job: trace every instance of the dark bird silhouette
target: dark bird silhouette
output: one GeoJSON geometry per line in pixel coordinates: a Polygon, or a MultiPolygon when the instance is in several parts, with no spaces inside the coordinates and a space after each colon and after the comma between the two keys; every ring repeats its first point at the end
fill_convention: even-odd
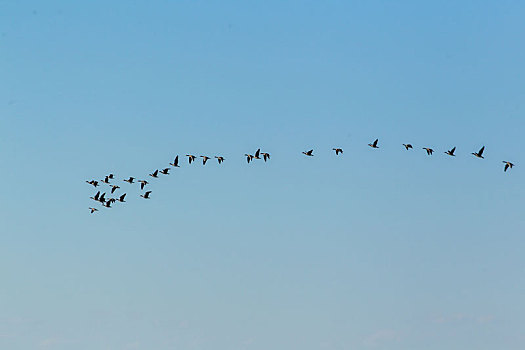
{"type": "Polygon", "coordinates": [[[108,200],[108,201],[105,202],[104,206],[108,208],[112,208],[111,207],[112,202],[108,200]]]}
{"type": "Polygon", "coordinates": [[[126,194],[125,192],[124,194],[119,197],[118,201],[123,202],[125,202],[125,199],[124,201],[126,194]]]}
{"type": "Polygon", "coordinates": [[[98,211],[98,209],[90,207],[89,209],[92,215],[95,211],[98,211]]]}
{"type": "Polygon", "coordinates": [[[512,163],[508,161],[503,161],[504,164],[505,162],[504,171],[505,173],[509,168],[512,169],[515,164],[512,163]]]}
{"type": "Polygon", "coordinates": [[[96,201],[99,201],[100,191],[99,191],[94,195],[96,196],[90,197],[90,198],[96,201]]]}
{"type": "Polygon", "coordinates": [[[403,145],[406,149],[407,150],[411,149],[414,147],[410,144],[403,144],[403,145]]]}
{"type": "Polygon", "coordinates": [[[209,161],[210,157],[200,155],[202,156],[199,157],[203,158],[203,165],[205,165],[207,161],[208,159],[209,161]]]}
{"type": "Polygon", "coordinates": [[[112,173],[107,176],[109,179],[114,179],[114,173],[113,175],[112,173]]]}
{"type": "Polygon", "coordinates": [[[224,157],[220,156],[215,156],[216,160],[217,158],[218,164],[220,164],[224,161],[224,157]]]}
{"type": "Polygon", "coordinates": [[[426,150],[427,154],[428,156],[429,154],[429,156],[433,154],[434,150],[430,148],[426,147],[421,148],[425,150],[426,150]]]}
{"type": "Polygon", "coordinates": [[[149,196],[152,191],[146,191],[144,195],[140,194],[142,195],[139,195],[145,199],[150,199],[150,198],[149,196]]]}
{"type": "Polygon", "coordinates": [[[158,178],[158,170],[156,170],[152,173],[148,175],[155,178],[158,178]]]}
{"type": "Polygon", "coordinates": [[[190,159],[188,159],[190,165],[196,158],[196,156],[187,154],[186,156],[190,159]]]}
{"type": "Polygon", "coordinates": [[[336,155],[338,155],[340,152],[342,155],[343,151],[341,148],[333,148],[333,151],[334,149],[336,155]]]}
{"type": "Polygon", "coordinates": [[[260,149],[257,149],[256,153],[255,151],[254,159],[261,159],[260,156],[260,149]]]}
{"type": "Polygon", "coordinates": [[[269,159],[270,159],[270,154],[265,152],[262,152],[261,155],[262,155],[265,162],[269,159]]]}
{"type": "Polygon", "coordinates": [[[484,151],[485,147],[484,145],[478,152],[473,152],[472,155],[476,156],[478,158],[484,159],[483,155],[482,155],[484,151]]]}
{"type": "Polygon", "coordinates": [[[103,204],[106,202],[105,195],[107,193],[103,193],[99,198],[98,201],[103,204]]]}
{"type": "Polygon", "coordinates": [[[179,158],[178,154],[175,158],[173,163],[170,163],[171,166],[175,167],[179,167],[178,162],[179,164],[179,158]]]}
{"type": "Polygon", "coordinates": [[[135,178],[133,177],[128,178],[130,179],[126,179],[122,180],[125,181],[131,184],[134,183],[135,178]]]}
{"type": "Polygon", "coordinates": [[[307,156],[313,156],[313,149],[308,151],[303,152],[301,152],[307,156]]]}
{"type": "Polygon", "coordinates": [[[453,148],[445,152],[444,153],[450,156],[455,156],[454,151],[455,153],[456,147],[453,147],[453,148]]]}
{"type": "Polygon", "coordinates": [[[106,201],[112,204],[116,202],[118,200],[115,198],[111,198],[106,201]]]}
{"type": "Polygon", "coordinates": [[[245,154],[245,156],[247,157],[247,161],[249,164],[251,160],[252,161],[254,157],[254,156],[249,154],[245,154]]]}
{"type": "Polygon", "coordinates": [[[160,172],[165,175],[169,175],[169,171],[170,169],[168,168],[164,168],[166,169],[162,169],[160,172]]]}
{"type": "Polygon", "coordinates": [[[110,176],[106,176],[103,181],[102,179],[101,181],[106,184],[110,184],[109,177],[110,176]]]}
{"type": "Polygon", "coordinates": [[[86,183],[87,183],[94,186],[95,187],[99,186],[98,185],[98,181],[93,180],[87,181],[86,179],[86,183]]]}
{"type": "Polygon", "coordinates": [[[373,148],[380,148],[376,145],[378,144],[378,139],[376,139],[373,143],[369,144],[368,145],[373,148]]]}
{"type": "Polygon", "coordinates": [[[145,180],[140,180],[138,181],[141,185],[141,190],[143,190],[146,184],[147,186],[148,182],[145,180]]]}
{"type": "Polygon", "coordinates": [[[111,185],[112,189],[111,190],[112,195],[115,191],[115,190],[121,188],[117,185],[111,185]]]}

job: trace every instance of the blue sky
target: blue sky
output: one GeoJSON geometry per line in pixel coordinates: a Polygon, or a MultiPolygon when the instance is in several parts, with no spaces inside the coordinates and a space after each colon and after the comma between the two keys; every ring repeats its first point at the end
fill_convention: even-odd
{"type": "Polygon", "coordinates": [[[0,1],[0,157],[3,185],[0,206],[0,348],[13,349],[430,349],[523,349],[525,345],[525,301],[523,156],[525,52],[523,44],[525,3],[517,1],[420,2],[416,1],[265,1],[47,2],[0,1]],[[169,176],[151,182],[152,200],[139,199],[139,189],[120,180],[131,175],[140,178],[187,153],[225,156],[224,164],[183,164],[169,176]],[[100,178],[113,171],[122,190],[128,193],[127,203],[90,215],[92,188],[83,181],[100,178]],[[260,147],[272,154],[271,162],[247,164],[243,155],[260,147]],[[517,167],[504,174],[502,160],[514,161],[517,167]],[[484,161],[469,155],[486,145],[484,161]],[[443,151],[457,145],[456,158],[444,156],[443,151]],[[381,149],[373,150],[366,144],[379,137],[381,149]],[[427,145],[437,151],[429,158],[421,148],[427,145]],[[342,147],[345,154],[336,158],[331,148],[342,147]],[[407,153],[400,144],[409,142],[416,147],[407,153]],[[314,148],[315,157],[305,157],[300,152],[314,148]]]}

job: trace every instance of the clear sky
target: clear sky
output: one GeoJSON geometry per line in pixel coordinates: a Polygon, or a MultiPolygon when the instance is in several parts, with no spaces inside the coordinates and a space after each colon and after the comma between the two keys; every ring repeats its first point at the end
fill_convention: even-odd
{"type": "Polygon", "coordinates": [[[374,349],[479,349],[525,349],[525,218],[524,214],[525,48],[524,1],[86,1],[5,1],[0,1],[0,151],[2,194],[0,205],[0,349],[152,349],[255,350],[374,349]],[[121,181],[130,175],[139,178],[187,153],[225,156],[225,163],[186,164],[147,186],[153,191],[149,202],[139,197],[139,188],[121,181]],[[101,179],[112,171],[128,202],[89,215],[94,189],[84,180],[101,179]],[[247,164],[243,155],[260,147],[273,155],[270,161],[247,164]],[[514,161],[517,167],[504,174],[502,160],[514,161]],[[469,155],[485,144],[485,160],[469,155]],[[448,157],[442,152],[457,145],[457,157],[448,157]],[[437,152],[429,158],[421,147],[432,147],[437,152]],[[336,157],[331,148],[343,147],[344,155],[336,157]],[[378,137],[380,150],[366,146],[378,137]],[[315,157],[306,157],[300,152],[313,148],[315,157]],[[415,150],[405,151],[401,143],[412,143],[415,150]]]}

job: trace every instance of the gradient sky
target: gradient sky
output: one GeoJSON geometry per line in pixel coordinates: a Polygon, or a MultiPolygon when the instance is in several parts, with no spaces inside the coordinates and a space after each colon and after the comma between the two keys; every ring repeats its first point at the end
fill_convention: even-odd
{"type": "Polygon", "coordinates": [[[49,1],[0,1],[0,154],[2,190],[0,205],[0,348],[13,350],[40,349],[194,349],[212,350],[414,349],[525,349],[525,188],[523,184],[525,113],[525,3],[521,1],[89,1],[49,1]],[[151,182],[152,200],[139,199],[139,189],[120,180],[131,175],[140,178],[186,153],[226,156],[224,164],[183,164],[169,176],[151,182]],[[83,181],[101,178],[112,171],[127,194],[127,203],[89,215],[94,189],[83,181]],[[272,154],[271,161],[247,165],[243,155],[260,147],[272,154]],[[514,161],[517,167],[504,174],[502,160],[514,161]],[[486,145],[484,161],[469,155],[486,145]],[[457,158],[448,157],[442,152],[457,145],[457,158]],[[379,137],[381,149],[373,150],[366,144],[379,137]],[[432,146],[437,152],[429,158],[422,148],[432,146]],[[331,148],[342,147],[345,154],[336,158],[331,148]],[[410,142],[416,147],[407,153],[400,144],[410,142]],[[313,148],[315,157],[305,157],[300,152],[313,148]]]}

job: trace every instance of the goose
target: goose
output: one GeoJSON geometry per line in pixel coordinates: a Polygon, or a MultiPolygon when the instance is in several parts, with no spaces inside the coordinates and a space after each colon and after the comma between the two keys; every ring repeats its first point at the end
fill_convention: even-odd
{"type": "Polygon", "coordinates": [[[108,199],[107,203],[111,203],[112,204],[116,202],[118,200],[115,198],[112,198],[108,199]]]}
{"type": "Polygon", "coordinates": [[[90,197],[90,198],[96,201],[99,201],[100,191],[99,191],[94,195],[96,196],[90,197]]]}
{"type": "Polygon", "coordinates": [[[112,202],[108,200],[108,201],[105,202],[104,206],[107,208],[111,208],[111,204],[112,202]]]}
{"type": "Polygon", "coordinates": [[[504,164],[505,162],[504,172],[506,172],[509,168],[512,169],[514,165],[514,164],[508,161],[503,161],[504,164]]]}
{"type": "Polygon", "coordinates": [[[484,159],[483,154],[482,156],[485,146],[484,146],[477,152],[473,152],[472,155],[476,156],[478,158],[484,159]]]}
{"type": "Polygon", "coordinates": [[[333,149],[335,152],[337,156],[340,152],[342,155],[343,151],[341,148],[333,148],[333,149]]]}
{"type": "Polygon", "coordinates": [[[403,145],[406,149],[407,150],[411,149],[414,147],[410,144],[403,144],[403,145]]]}
{"type": "Polygon", "coordinates": [[[158,178],[158,170],[156,170],[152,173],[148,175],[155,178],[158,178]]]}
{"type": "Polygon", "coordinates": [[[378,144],[378,139],[376,139],[373,143],[369,144],[368,145],[373,148],[380,148],[376,145],[378,144]]]}
{"type": "Polygon", "coordinates": [[[138,181],[141,185],[141,190],[143,190],[146,184],[147,186],[148,182],[145,180],[140,180],[138,181]]]}
{"type": "Polygon", "coordinates": [[[203,165],[205,165],[207,161],[208,159],[209,161],[210,157],[200,155],[202,156],[199,157],[203,158],[203,165]]]}
{"type": "Polygon", "coordinates": [[[262,159],[259,157],[260,153],[260,149],[261,148],[257,149],[256,153],[255,151],[254,159],[262,159]]]}
{"type": "Polygon", "coordinates": [[[455,156],[454,151],[455,153],[456,147],[453,147],[453,148],[445,152],[444,153],[450,156],[455,156]]]}
{"type": "Polygon", "coordinates": [[[103,204],[106,202],[105,195],[107,193],[103,193],[99,198],[98,201],[103,204]]]}
{"type": "Polygon", "coordinates": [[[118,201],[123,202],[125,202],[124,197],[125,199],[126,193],[125,193],[119,197],[118,201]]]}
{"type": "Polygon", "coordinates": [[[110,179],[114,179],[114,174],[110,173],[107,177],[110,179]]]}
{"type": "Polygon", "coordinates": [[[186,156],[190,158],[188,160],[189,162],[190,165],[196,158],[196,156],[187,154],[186,156]]]}
{"type": "Polygon", "coordinates": [[[305,152],[301,152],[307,156],[313,156],[313,149],[305,152]]]}
{"type": "Polygon", "coordinates": [[[269,159],[270,159],[270,154],[265,152],[263,152],[261,153],[265,162],[269,159]]]}
{"type": "Polygon", "coordinates": [[[87,181],[86,179],[86,183],[87,183],[94,186],[95,187],[99,186],[98,183],[98,181],[93,180],[87,181]]]}
{"type": "Polygon", "coordinates": [[[247,161],[249,164],[251,160],[252,161],[254,157],[254,156],[249,154],[245,154],[245,156],[247,157],[247,161]]]}
{"type": "Polygon", "coordinates": [[[427,153],[428,156],[429,154],[429,156],[433,154],[434,150],[430,148],[426,147],[421,148],[424,149],[425,149],[427,153]]]}
{"type": "Polygon", "coordinates": [[[164,168],[166,169],[162,169],[160,172],[165,175],[169,175],[169,171],[170,169],[168,168],[164,168]]]}
{"type": "Polygon", "coordinates": [[[224,161],[224,157],[220,156],[215,156],[216,160],[217,158],[218,164],[220,164],[224,161]]]}
{"type": "Polygon", "coordinates": [[[115,191],[115,190],[121,188],[117,185],[111,185],[112,189],[111,190],[112,195],[115,191]]]}
{"type": "Polygon", "coordinates": [[[105,180],[101,180],[102,182],[106,184],[110,184],[109,177],[107,176],[103,179],[105,180]]]}
{"type": "Polygon", "coordinates": [[[90,207],[89,209],[92,215],[95,211],[98,211],[98,209],[90,207]]]}
{"type": "Polygon", "coordinates": [[[134,183],[135,178],[133,177],[128,178],[130,179],[124,179],[123,181],[127,182],[131,184],[134,183]]]}
{"type": "Polygon", "coordinates": [[[179,167],[178,162],[179,162],[178,158],[179,158],[178,154],[175,158],[173,163],[170,163],[171,166],[175,167],[179,167]]]}
{"type": "Polygon", "coordinates": [[[140,194],[142,195],[139,195],[145,199],[150,199],[150,198],[149,196],[152,191],[146,191],[144,195],[140,194]]]}

